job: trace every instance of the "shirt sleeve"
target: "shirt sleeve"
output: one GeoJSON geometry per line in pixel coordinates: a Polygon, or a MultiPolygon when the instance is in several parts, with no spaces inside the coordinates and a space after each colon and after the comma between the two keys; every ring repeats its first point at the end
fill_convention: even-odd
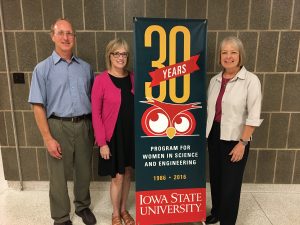
{"type": "Polygon", "coordinates": [[[36,67],[33,72],[29,95],[28,102],[32,104],[36,103],[43,104],[45,107],[46,105],[46,87],[45,70],[40,67],[41,66],[36,66],[36,67]]]}
{"type": "Polygon", "coordinates": [[[248,87],[247,104],[248,116],[246,120],[246,125],[257,127],[259,127],[261,124],[263,120],[261,118],[260,120],[261,108],[262,96],[261,89],[261,85],[259,80],[256,76],[252,76],[254,77],[250,80],[248,87]]]}
{"type": "Polygon", "coordinates": [[[96,76],[92,90],[91,98],[92,112],[92,124],[93,126],[96,143],[98,146],[102,146],[107,144],[106,142],[105,133],[105,129],[102,116],[103,104],[103,87],[102,87],[100,79],[96,79],[98,78],[96,76]]]}

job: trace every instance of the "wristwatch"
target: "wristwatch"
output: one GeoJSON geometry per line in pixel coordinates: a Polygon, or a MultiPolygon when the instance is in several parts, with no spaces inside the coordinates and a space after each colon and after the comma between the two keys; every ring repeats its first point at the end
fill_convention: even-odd
{"type": "Polygon", "coordinates": [[[239,141],[241,142],[243,146],[246,146],[248,143],[248,141],[246,141],[241,138],[239,141]]]}

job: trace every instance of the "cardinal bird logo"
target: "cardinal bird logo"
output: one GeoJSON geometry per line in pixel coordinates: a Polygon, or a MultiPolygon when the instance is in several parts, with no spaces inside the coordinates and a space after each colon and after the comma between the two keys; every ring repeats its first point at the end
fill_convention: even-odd
{"type": "Polygon", "coordinates": [[[196,121],[192,113],[187,110],[202,108],[201,106],[196,106],[200,104],[199,102],[186,104],[174,104],[162,102],[158,101],[154,99],[147,99],[149,100],[140,102],[152,105],[151,107],[146,110],[143,114],[141,121],[141,125],[144,132],[147,136],[166,136],[171,139],[175,136],[183,136],[192,135],[195,129],[196,125],[196,121]]]}

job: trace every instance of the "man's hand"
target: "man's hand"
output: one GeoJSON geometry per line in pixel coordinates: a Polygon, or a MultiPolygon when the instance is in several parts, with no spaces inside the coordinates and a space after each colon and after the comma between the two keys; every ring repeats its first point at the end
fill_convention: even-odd
{"type": "Polygon", "coordinates": [[[60,159],[62,158],[61,148],[59,143],[55,140],[51,134],[49,127],[49,125],[47,120],[46,113],[44,106],[40,104],[33,104],[33,108],[34,114],[36,121],[38,127],[43,137],[44,142],[50,155],[55,158],[60,159]]]}
{"type": "Polygon", "coordinates": [[[62,158],[62,154],[60,145],[56,140],[52,138],[53,139],[45,140],[45,144],[50,155],[55,158],[60,159],[62,158]]]}

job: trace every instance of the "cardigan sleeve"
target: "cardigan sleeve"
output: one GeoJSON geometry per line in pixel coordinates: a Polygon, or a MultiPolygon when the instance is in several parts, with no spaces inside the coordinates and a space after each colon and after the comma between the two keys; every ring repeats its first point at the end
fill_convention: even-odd
{"type": "Polygon", "coordinates": [[[91,97],[92,113],[92,122],[96,144],[101,147],[102,146],[107,144],[106,142],[105,133],[105,129],[102,116],[104,91],[103,90],[103,86],[99,74],[95,79],[92,89],[91,97]]]}

